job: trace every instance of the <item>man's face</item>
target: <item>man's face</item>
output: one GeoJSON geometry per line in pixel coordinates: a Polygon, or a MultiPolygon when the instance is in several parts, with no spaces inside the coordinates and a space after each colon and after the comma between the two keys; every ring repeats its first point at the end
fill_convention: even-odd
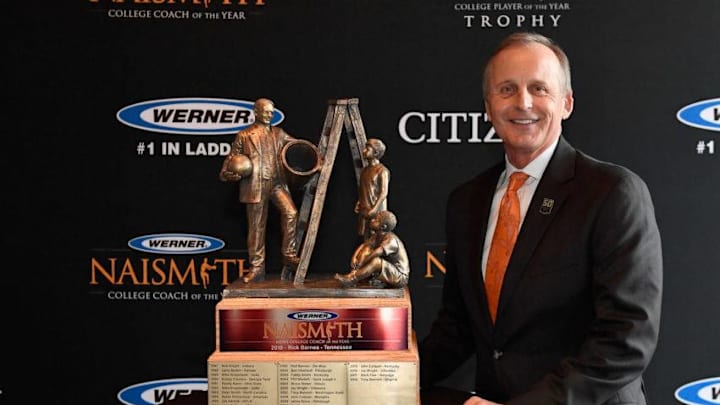
{"type": "Polygon", "coordinates": [[[264,102],[256,106],[254,110],[255,116],[255,121],[262,124],[266,125],[270,125],[274,112],[274,106],[268,102],[264,102]]]}
{"type": "Polygon", "coordinates": [[[512,161],[513,156],[522,156],[531,160],[541,153],[560,136],[562,120],[570,116],[573,106],[572,93],[565,90],[563,71],[555,54],[548,48],[538,43],[527,46],[520,45],[503,50],[493,58],[490,73],[489,88],[486,96],[485,105],[488,116],[498,134],[505,144],[506,153],[512,161]]]}

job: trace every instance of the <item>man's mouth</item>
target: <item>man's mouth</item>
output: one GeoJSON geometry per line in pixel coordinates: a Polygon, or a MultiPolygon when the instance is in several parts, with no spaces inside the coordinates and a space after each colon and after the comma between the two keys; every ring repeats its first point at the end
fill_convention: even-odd
{"type": "Polygon", "coordinates": [[[527,125],[535,123],[539,120],[537,119],[511,119],[510,121],[515,124],[523,125],[527,125]]]}

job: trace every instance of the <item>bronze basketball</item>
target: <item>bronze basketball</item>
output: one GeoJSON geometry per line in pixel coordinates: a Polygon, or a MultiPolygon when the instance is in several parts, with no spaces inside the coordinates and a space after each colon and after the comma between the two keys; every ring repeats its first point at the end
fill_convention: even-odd
{"type": "Polygon", "coordinates": [[[249,176],[252,172],[253,166],[250,158],[245,155],[239,154],[232,156],[228,164],[228,170],[236,174],[244,177],[249,176]]]}

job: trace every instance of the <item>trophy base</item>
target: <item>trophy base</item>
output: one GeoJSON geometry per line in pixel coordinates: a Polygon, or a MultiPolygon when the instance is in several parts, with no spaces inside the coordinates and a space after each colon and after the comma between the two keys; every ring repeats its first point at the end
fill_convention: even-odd
{"type": "Polygon", "coordinates": [[[339,404],[356,405],[379,404],[420,404],[418,365],[419,360],[416,342],[413,335],[409,350],[399,351],[336,351],[319,353],[313,352],[215,352],[208,358],[208,405],[220,405],[230,403],[259,405],[296,404],[339,404]]]}
{"type": "Polygon", "coordinates": [[[347,298],[401,298],[405,293],[404,288],[390,288],[374,287],[367,283],[360,283],[355,287],[343,288],[339,281],[330,276],[312,278],[308,276],[303,284],[296,285],[291,281],[282,281],[279,275],[268,275],[264,281],[245,283],[239,279],[226,286],[222,293],[222,298],[240,298],[244,297],[257,298],[317,298],[324,297],[347,298]]]}
{"type": "Polygon", "coordinates": [[[339,289],[335,279],[308,280],[302,287],[272,279],[254,284],[234,283],[225,290],[223,298],[216,306],[216,349],[208,359],[208,405],[219,405],[227,403],[263,405],[290,404],[327,404],[360,405],[379,403],[419,404],[419,359],[416,338],[411,326],[411,302],[408,288],[384,289],[360,286],[356,288],[339,289]]]}

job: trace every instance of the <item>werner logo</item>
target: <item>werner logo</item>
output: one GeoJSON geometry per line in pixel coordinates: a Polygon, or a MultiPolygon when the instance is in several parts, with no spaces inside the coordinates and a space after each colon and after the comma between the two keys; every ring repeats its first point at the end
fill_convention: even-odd
{"type": "Polygon", "coordinates": [[[193,234],[169,233],[165,234],[156,234],[141,236],[132,239],[128,242],[128,246],[135,250],[151,253],[182,254],[194,254],[211,252],[223,248],[225,244],[222,240],[213,237],[193,234]]]}
{"type": "MultiPolygon", "coordinates": [[[[210,135],[233,134],[250,125],[254,122],[253,102],[249,101],[214,98],[173,98],[146,101],[126,106],[117,112],[117,119],[125,125],[147,131],[191,135],[210,135]]],[[[284,114],[276,108],[270,124],[276,125],[284,120],[284,114]]]]}
{"type": "Polygon", "coordinates": [[[207,393],[208,388],[207,379],[201,378],[181,378],[177,379],[172,379],[152,381],[133,385],[125,388],[120,391],[117,396],[122,403],[129,405],[157,405],[177,401],[180,397],[184,397],[183,403],[190,403],[187,399],[193,398],[197,397],[198,401],[192,402],[198,404],[207,403],[207,393]]]}
{"type": "Polygon", "coordinates": [[[302,321],[324,321],[334,319],[338,317],[336,313],[324,311],[303,311],[301,312],[296,312],[288,314],[287,317],[291,319],[302,321]]]}
{"type": "Polygon", "coordinates": [[[684,404],[695,405],[715,405],[720,404],[720,377],[715,377],[713,378],[705,379],[689,383],[682,386],[675,391],[675,398],[684,404]]]}
{"type": "Polygon", "coordinates": [[[677,119],[681,122],[689,126],[714,131],[720,131],[720,98],[707,100],[697,102],[684,107],[677,112],[677,119]]]}

